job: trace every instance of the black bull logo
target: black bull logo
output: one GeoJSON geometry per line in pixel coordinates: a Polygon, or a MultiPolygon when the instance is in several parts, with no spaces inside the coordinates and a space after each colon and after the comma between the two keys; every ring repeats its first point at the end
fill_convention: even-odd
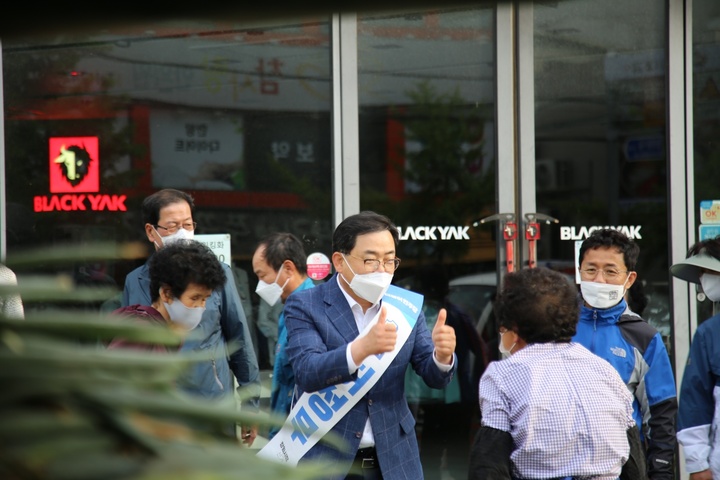
{"type": "Polygon", "coordinates": [[[91,160],[89,153],[84,148],[74,145],[67,148],[63,145],[60,150],[60,154],[53,162],[59,164],[64,175],[73,187],[78,185],[85,177],[89,171],[91,160]]]}

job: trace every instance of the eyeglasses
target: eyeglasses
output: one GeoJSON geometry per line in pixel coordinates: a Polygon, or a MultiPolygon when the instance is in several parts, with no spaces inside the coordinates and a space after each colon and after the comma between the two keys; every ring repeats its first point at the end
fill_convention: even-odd
{"type": "Polygon", "coordinates": [[[169,222],[166,226],[156,225],[153,226],[164,230],[169,234],[173,234],[178,231],[181,227],[188,231],[194,231],[197,226],[197,222],[190,222],[181,224],[173,222],[169,222]]]}
{"type": "Polygon", "coordinates": [[[588,268],[586,269],[580,269],[581,277],[587,279],[593,279],[597,277],[598,272],[601,272],[605,280],[612,280],[624,273],[628,273],[628,271],[622,271],[612,268],[599,269],[593,268],[588,268]]]}
{"type": "Polygon", "coordinates": [[[382,261],[377,259],[365,259],[349,254],[348,256],[361,260],[363,260],[365,268],[365,273],[371,273],[377,271],[382,263],[383,267],[386,272],[391,273],[395,271],[398,267],[401,261],[401,258],[395,258],[382,261]]]}

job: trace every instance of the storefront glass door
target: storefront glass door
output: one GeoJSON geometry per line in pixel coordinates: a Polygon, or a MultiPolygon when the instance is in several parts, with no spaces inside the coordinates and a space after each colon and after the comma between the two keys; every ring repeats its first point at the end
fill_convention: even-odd
{"type": "Polygon", "coordinates": [[[667,12],[663,3],[646,0],[637,2],[577,0],[533,5],[532,16],[533,33],[535,184],[537,211],[556,219],[558,223],[541,223],[542,238],[537,243],[539,264],[551,264],[574,276],[576,243],[584,239],[591,227],[608,226],[618,228],[635,240],[641,249],[637,270],[639,279],[629,293],[629,306],[661,331],[670,352],[671,327],[668,288],[668,212],[666,131],[667,12]]]}
{"type": "Polygon", "coordinates": [[[440,307],[452,309],[447,321],[457,329],[459,372],[446,390],[432,390],[410,369],[406,377],[406,394],[416,419],[416,429],[426,478],[467,478],[469,446],[478,422],[477,383],[497,332],[488,324],[490,300],[496,289],[495,245],[491,230],[473,228],[473,221],[495,211],[495,37],[493,8],[446,8],[430,11],[405,11],[359,15],[357,27],[360,167],[360,209],[374,210],[389,216],[402,231],[398,255],[403,261],[393,283],[424,294],[424,310],[431,329],[440,307]]]}

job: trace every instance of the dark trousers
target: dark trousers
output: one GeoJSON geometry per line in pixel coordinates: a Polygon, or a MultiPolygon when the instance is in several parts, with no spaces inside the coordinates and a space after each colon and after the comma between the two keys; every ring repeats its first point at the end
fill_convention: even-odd
{"type": "Polygon", "coordinates": [[[382,475],[377,457],[376,451],[374,447],[369,447],[358,450],[349,473],[346,477],[346,480],[382,480],[382,475]]]}

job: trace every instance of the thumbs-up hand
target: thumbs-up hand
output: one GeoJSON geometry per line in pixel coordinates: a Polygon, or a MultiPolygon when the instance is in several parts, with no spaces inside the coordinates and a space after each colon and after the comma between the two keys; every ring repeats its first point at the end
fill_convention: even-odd
{"type": "Polygon", "coordinates": [[[435,349],[435,355],[439,363],[447,365],[451,364],[456,344],[456,338],[454,328],[446,324],[447,311],[444,308],[439,311],[437,320],[432,331],[432,339],[435,349]]]}
{"type": "Polygon", "coordinates": [[[395,347],[397,339],[397,327],[395,324],[386,322],[387,315],[386,308],[383,306],[380,312],[378,321],[368,332],[365,336],[354,341],[351,346],[351,353],[354,361],[358,365],[368,356],[392,351],[395,347]]]}
{"type": "Polygon", "coordinates": [[[369,355],[389,352],[395,348],[397,337],[397,327],[395,324],[386,322],[387,315],[386,308],[382,307],[378,321],[372,328],[366,337],[369,341],[369,355]]]}

